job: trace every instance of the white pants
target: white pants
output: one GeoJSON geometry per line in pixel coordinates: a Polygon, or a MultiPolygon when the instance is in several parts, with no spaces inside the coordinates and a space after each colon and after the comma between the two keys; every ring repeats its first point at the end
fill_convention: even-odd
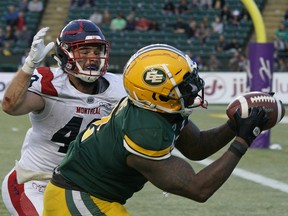
{"type": "Polygon", "coordinates": [[[16,176],[16,170],[12,169],[5,177],[2,184],[2,198],[5,205],[11,215],[16,216],[41,216],[43,209],[43,203],[44,191],[49,180],[41,181],[29,181],[22,184],[18,184],[16,176]]]}

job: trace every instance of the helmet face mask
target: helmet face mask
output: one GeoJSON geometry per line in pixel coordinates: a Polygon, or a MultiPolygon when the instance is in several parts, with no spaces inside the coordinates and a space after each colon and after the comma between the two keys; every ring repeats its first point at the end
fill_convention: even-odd
{"type": "Polygon", "coordinates": [[[174,88],[178,87],[181,94],[182,95],[180,99],[182,98],[184,103],[184,106],[188,108],[192,108],[197,107],[200,105],[198,104],[194,104],[195,100],[198,96],[200,97],[197,93],[203,89],[205,84],[203,80],[196,74],[198,73],[189,73],[189,72],[184,75],[183,80],[181,83],[174,87],[174,88]]]}
{"type": "Polygon", "coordinates": [[[100,29],[92,22],[88,20],[74,20],[67,24],[63,29],[59,35],[56,42],[57,42],[56,59],[64,71],[73,75],[86,82],[93,82],[101,76],[105,74],[107,70],[110,47],[109,43],[105,39],[100,29]]]}
{"type": "Polygon", "coordinates": [[[204,81],[199,77],[197,64],[182,52],[171,46],[164,44],[153,44],[141,49],[132,56],[124,68],[124,86],[131,101],[137,106],[157,112],[172,113],[179,113],[184,116],[187,116],[191,114],[193,108],[203,105],[204,99],[204,81]],[[202,91],[202,95],[198,95],[200,91],[202,91]],[[196,98],[198,99],[196,103],[196,98]]]}
{"type": "Polygon", "coordinates": [[[69,53],[67,49],[66,51],[67,55],[69,58],[67,60],[66,69],[68,73],[72,73],[85,75],[92,76],[99,76],[103,75],[101,70],[100,69],[100,68],[104,68],[106,57],[106,45],[94,40],[89,41],[79,42],[78,42],[74,44],[66,44],[64,45],[70,47],[70,51],[69,53]],[[76,67],[79,70],[75,70],[76,67]]]}

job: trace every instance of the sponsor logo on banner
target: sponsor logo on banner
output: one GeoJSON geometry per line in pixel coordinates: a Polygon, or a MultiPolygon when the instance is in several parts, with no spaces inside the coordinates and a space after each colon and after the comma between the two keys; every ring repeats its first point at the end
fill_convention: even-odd
{"type": "Polygon", "coordinates": [[[1,102],[4,95],[4,91],[5,92],[7,87],[9,83],[12,79],[15,74],[15,73],[0,72],[0,100],[1,102]]]}

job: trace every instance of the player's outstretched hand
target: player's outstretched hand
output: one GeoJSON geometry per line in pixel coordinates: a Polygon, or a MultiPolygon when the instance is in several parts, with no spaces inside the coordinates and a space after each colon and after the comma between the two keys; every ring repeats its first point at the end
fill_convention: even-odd
{"type": "Polygon", "coordinates": [[[250,146],[254,139],[260,134],[262,130],[262,126],[265,125],[268,120],[266,112],[261,106],[257,106],[259,107],[252,107],[249,116],[246,118],[242,118],[240,112],[239,108],[234,115],[236,130],[236,135],[240,137],[246,141],[249,146],[250,146]]]}
{"type": "Polygon", "coordinates": [[[33,40],[29,54],[26,59],[24,65],[23,64],[22,69],[25,73],[30,74],[32,74],[35,68],[39,66],[41,62],[54,46],[54,42],[51,42],[45,46],[44,42],[44,38],[46,34],[46,33],[49,29],[49,27],[45,27],[41,29],[40,29],[36,35],[34,36],[33,40]]]}

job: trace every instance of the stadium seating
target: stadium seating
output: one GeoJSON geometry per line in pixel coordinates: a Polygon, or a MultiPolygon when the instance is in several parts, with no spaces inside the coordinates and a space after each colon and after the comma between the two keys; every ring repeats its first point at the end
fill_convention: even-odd
{"type": "MultiPolygon", "coordinates": [[[[111,31],[108,25],[100,25],[106,37],[111,43],[111,55],[121,56],[125,55],[129,56],[138,49],[146,45],[153,43],[167,43],[176,47],[185,52],[191,52],[196,53],[201,56],[204,60],[207,60],[213,51],[218,38],[218,34],[213,34],[207,39],[207,43],[203,45],[196,39],[187,40],[187,36],[184,34],[177,34],[172,31],[172,26],[176,21],[178,17],[180,17],[187,21],[192,17],[199,23],[205,16],[208,17],[209,24],[213,21],[215,16],[220,14],[220,9],[200,9],[196,8],[190,14],[172,15],[166,15],[162,13],[162,9],[166,0],[161,0],[157,1],[153,0],[148,0],[144,1],[140,0],[133,0],[135,1],[125,0],[120,1],[114,0],[109,1],[96,1],[96,5],[95,8],[71,8],[67,18],[67,22],[73,19],[80,18],[88,18],[94,11],[96,7],[103,11],[108,8],[113,18],[121,11],[124,15],[128,15],[130,10],[133,5],[136,9],[136,16],[142,15],[147,16],[150,20],[155,19],[160,25],[161,30],[154,32],[149,31],[145,32],[129,31],[125,31],[115,32],[111,31]]],[[[252,29],[252,22],[249,20],[242,22],[240,26],[237,29],[226,24],[225,23],[224,33],[225,37],[228,42],[234,37],[236,37],[244,49],[249,39],[252,29]]],[[[226,0],[226,3],[231,10],[236,9],[243,10],[243,5],[240,1],[230,0],[226,0]]],[[[230,53],[216,53],[216,56],[227,62],[231,55],[230,53]]],[[[255,1],[260,9],[263,8],[265,0],[257,0],[255,1]]],[[[175,6],[178,4],[179,0],[174,0],[175,6]]]]}
{"type": "MultiPolygon", "coordinates": [[[[114,32],[110,30],[110,26],[106,24],[100,26],[106,37],[111,42],[111,54],[112,58],[123,57],[129,58],[132,53],[144,46],[153,43],[166,43],[174,46],[185,52],[192,52],[202,57],[204,61],[208,59],[211,53],[214,52],[214,47],[217,42],[219,34],[211,34],[204,45],[201,45],[197,39],[193,38],[189,40],[185,34],[178,34],[174,33],[171,25],[175,23],[178,17],[180,17],[187,21],[192,17],[199,23],[204,17],[208,17],[209,23],[210,24],[216,15],[220,15],[220,9],[198,9],[196,8],[188,14],[176,15],[166,15],[162,13],[162,9],[166,0],[144,0],[146,1],[140,0],[112,0],[108,1],[96,1],[96,7],[85,7],[80,8],[76,7],[71,7],[66,21],[67,24],[71,20],[81,18],[88,18],[95,10],[97,8],[102,11],[107,8],[114,18],[118,12],[123,12],[124,15],[128,15],[132,7],[136,7],[136,16],[139,17],[141,15],[147,16],[149,20],[155,19],[160,25],[160,31],[149,31],[145,32],[129,31],[114,32]]],[[[244,50],[252,31],[252,22],[248,20],[241,23],[240,27],[236,29],[230,26],[225,24],[224,32],[225,38],[229,41],[236,36],[244,50]]],[[[41,19],[41,13],[25,13],[28,27],[35,34],[41,19]]],[[[243,7],[242,1],[229,0],[225,0],[230,9],[237,9],[241,10],[243,7]]],[[[29,45],[15,43],[13,50],[14,54],[19,54],[23,53],[25,49],[29,48],[29,45]]],[[[0,13],[3,14],[6,9],[8,4],[16,2],[12,0],[8,0],[4,1],[0,1],[0,13]]],[[[216,53],[217,57],[221,59],[225,64],[231,56],[231,53],[216,53]]],[[[265,0],[255,0],[255,1],[260,9],[264,8],[265,0]]],[[[5,23],[3,16],[0,17],[2,27],[5,23]]],[[[173,1],[177,7],[179,0],[173,0],[173,1]]],[[[42,0],[45,4],[47,0],[42,0]]]]}
{"type": "MultiPolygon", "coordinates": [[[[36,33],[38,26],[41,20],[42,14],[43,13],[37,12],[25,12],[24,15],[26,23],[26,25],[33,35],[36,33]]],[[[4,30],[6,26],[5,14],[9,5],[11,4],[15,5],[16,10],[20,9],[19,8],[19,2],[21,1],[10,0],[6,0],[4,1],[0,1],[0,27],[4,30]]],[[[11,42],[11,48],[13,55],[13,57],[20,59],[22,54],[24,54],[25,50],[29,49],[30,47],[30,43],[23,43],[23,41],[18,41],[14,42],[11,42]]],[[[16,71],[20,63],[16,64],[10,63],[10,59],[2,55],[2,59],[8,59],[8,64],[6,60],[1,61],[0,70],[1,71],[16,71]]],[[[42,0],[43,4],[45,5],[47,0],[42,0]]]]}

